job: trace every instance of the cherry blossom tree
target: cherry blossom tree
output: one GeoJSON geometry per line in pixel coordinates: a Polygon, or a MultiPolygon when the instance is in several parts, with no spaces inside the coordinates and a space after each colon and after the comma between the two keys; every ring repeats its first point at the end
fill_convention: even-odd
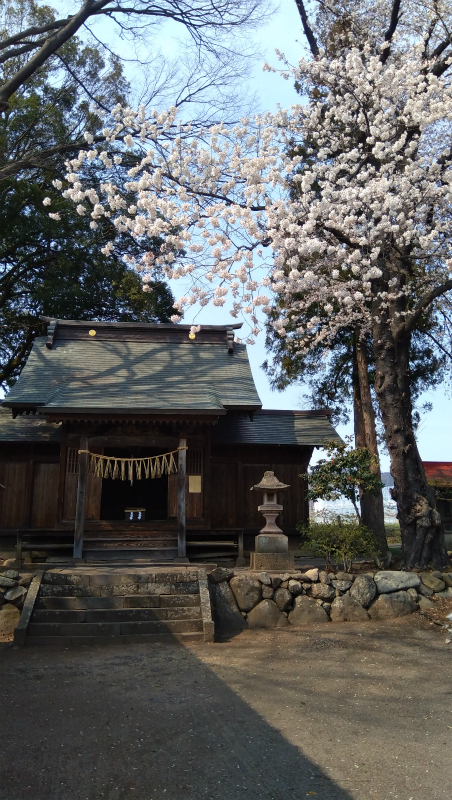
{"type": "MultiPolygon", "coordinates": [[[[452,88],[450,82],[452,55],[452,3],[424,0],[416,4],[378,0],[346,9],[339,4],[338,32],[333,40],[323,12],[311,27],[305,12],[303,23],[310,51],[293,69],[283,64],[282,76],[297,81],[303,100],[289,110],[195,131],[178,117],[174,108],[147,118],[145,110],[116,107],[105,121],[105,146],[97,150],[86,133],[88,147],[69,163],[63,195],[76,203],[78,214],[90,214],[92,227],[106,215],[120,231],[138,239],[162,237],[160,255],[148,254],[133,266],[141,273],[146,291],[152,264],[162,265],[168,279],[183,279],[185,292],[176,303],[175,323],[184,309],[206,305],[223,306],[230,296],[232,317],[243,315],[250,320],[250,343],[272,311],[272,292],[279,297],[279,313],[271,318],[278,336],[291,336],[289,321],[296,313],[304,322],[295,329],[300,354],[320,345],[327,350],[344,326],[371,340],[376,372],[375,386],[391,461],[406,566],[446,565],[446,550],[432,491],[428,487],[413,432],[409,356],[413,330],[452,290],[451,197],[452,176],[452,88]],[[102,164],[106,177],[99,194],[85,181],[84,164],[94,160],[102,164]],[[137,200],[130,206],[125,193],[133,193],[137,200]]],[[[57,207],[50,214],[58,220],[57,207]]]]}

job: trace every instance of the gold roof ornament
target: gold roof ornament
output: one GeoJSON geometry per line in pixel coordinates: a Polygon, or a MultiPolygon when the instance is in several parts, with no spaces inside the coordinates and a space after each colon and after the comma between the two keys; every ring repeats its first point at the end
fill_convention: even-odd
{"type": "Polygon", "coordinates": [[[276,477],[273,471],[266,471],[262,479],[259,484],[253,486],[251,490],[255,489],[260,490],[266,492],[277,492],[289,488],[290,485],[284,484],[279,481],[276,477]]]}
{"type": "Polygon", "coordinates": [[[96,336],[96,330],[92,329],[90,329],[88,333],[89,333],[89,335],[93,337],[96,336]]]}

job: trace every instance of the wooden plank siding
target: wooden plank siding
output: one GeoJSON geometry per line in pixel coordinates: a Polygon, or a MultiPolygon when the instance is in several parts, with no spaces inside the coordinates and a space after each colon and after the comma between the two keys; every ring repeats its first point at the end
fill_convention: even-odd
{"type": "MultiPolygon", "coordinates": [[[[74,460],[74,450],[78,452],[78,448],[71,448],[72,454],[69,449],[66,458],[66,474],[63,509],[63,520],[75,520],[78,475],[77,468],[77,459],[74,460]]],[[[102,478],[98,478],[91,474],[88,474],[86,495],[85,514],[85,520],[99,520],[100,516],[102,489],[102,478]]],[[[99,447],[94,447],[90,450],[95,453],[103,454],[105,448],[99,447]]]]}
{"type": "MultiPolygon", "coordinates": [[[[243,519],[241,520],[242,526],[246,529],[259,529],[263,527],[263,518],[258,510],[258,506],[263,502],[263,496],[261,492],[251,491],[251,487],[259,483],[263,476],[264,471],[262,465],[248,464],[243,464],[243,519]]],[[[267,469],[272,469],[271,463],[267,469]]]]}
{"type": "Polygon", "coordinates": [[[211,462],[211,489],[212,495],[211,518],[211,528],[233,528],[237,526],[238,522],[237,485],[237,464],[228,460],[227,462],[211,462]]]}
{"type": "Polygon", "coordinates": [[[306,471],[313,448],[246,445],[213,445],[212,450],[211,475],[213,502],[211,528],[237,528],[257,532],[264,523],[263,518],[258,509],[263,499],[262,494],[251,490],[252,486],[259,483],[265,471],[272,470],[280,481],[290,485],[288,489],[280,494],[278,499],[284,510],[276,522],[285,530],[294,532],[297,524],[308,516],[308,505],[305,498],[305,488],[299,475],[306,471]],[[234,511],[228,511],[226,505],[230,506],[234,511]]]}
{"type": "Polygon", "coordinates": [[[31,508],[31,528],[54,528],[56,524],[57,520],[58,486],[59,478],[59,463],[38,462],[34,462],[33,469],[33,484],[31,508]]]}
{"type": "Polygon", "coordinates": [[[29,467],[29,461],[19,461],[15,462],[0,462],[0,483],[4,485],[5,489],[0,490],[0,527],[5,529],[21,527],[27,525],[27,520],[30,498],[30,491],[28,483],[29,467]]]}

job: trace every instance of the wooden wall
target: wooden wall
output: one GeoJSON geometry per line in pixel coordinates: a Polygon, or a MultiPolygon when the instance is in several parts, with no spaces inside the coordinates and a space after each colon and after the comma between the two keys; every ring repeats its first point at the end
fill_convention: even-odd
{"type": "Polygon", "coordinates": [[[27,521],[29,506],[29,488],[28,486],[29,464],[26,460],[22,462],[0,462],[0,482],[6,489],[0,489],[0,527],[5,528],[14,528],[26,525],[27,521]]]}
{"type": "Polygon", "coordinates": [[[251,487],[259,483],[265,471],[272,470],[281,482],[289,484],[289,488],[280,494],[278,499],[285,508],[276,523],[285,529],[294,530],[299,522],[307,517],[308,511],[303,483],[299,476],[306,471],[313,448],[247,445],[227,446],[216,446],[212,452],[211,477],[212,504],[211,528],[237,528],[258,531],[263,525],[263,518],[258,509],[263,499],[262,493],[251,491],[251,487]]]}
{"type": "MultiPolygon", "coordinates": [[[[263,526],[263,518],[256,508],[262,501],[262,494],[250,490],[252,486],[259,482],[266,470],[273,470],[279,480],[291,486],[279,497],[285,509],[277,522],[285,531],[294,533],[297,524],[307,516],[308,510],[300,474],[306,471],[313,448],[247,445],[214,445],[210,454],[208,437],[203,441],[193,439],[188,465],[187,486],[187,520],[199,521],[208,529],[243,529],[251,534],[256,532],[263,526]],[[196,476],[197,482],[202,491],[190,492],[190,476],[196,476]]],[[[69,468],[68,448],[62,445],[60,462],[59,445],[36,446],[20,444],[3,447],[0,465],[0,482],[6,486],[5,490],[0,489],[0,529],[12,529],[20,527],[52,528],[63,519],[72,520],[75,516],[77,477],[75,470],[69,468]]],[[[102,480],[89,475],[85,519],[95,521],[100,519],[102,480]]],[[[169,476],[168,517],[172,522],[177,516],[177,476],[169,476]]]]}
{"type": "Polygon", "coordinates": [[[58,484],[59,470],[59,463],[45,463],[35,462],[33,472],[33,487],[31,509],[31,518],[30,527],[35,528],[52,528],[56,525],[57,517],[58,484]]]}
{"type": "Polygon", "coordinates": [[[58,483],[59,479],[59,445],[27,445],[20,443],[15,446],[9,445],[2,447],[2,459],[0,463],[0,482],[6,489],[0,489],[0,529],[26,528],[53,528],[57,521],[58,483]]]}
{"type": "MultiPolygon", "coordinates": [[[[204,485],[206,476],[204,468],[205,458],[205,448],[202,442],[197,440],[193,443],[189,440],[188,444],[189,448],[187,452],[186,497],[186,519],[191,520],[200,520],[205,518],[205,489],[204,485]]],[[[170,475],[168,478],[168,518],[177,518],[177,502],[178,480],[177,475],[170,475]]]]}

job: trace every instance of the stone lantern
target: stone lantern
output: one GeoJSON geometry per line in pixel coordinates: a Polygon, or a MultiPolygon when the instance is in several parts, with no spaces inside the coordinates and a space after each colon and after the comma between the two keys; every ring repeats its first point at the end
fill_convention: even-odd
{"type": "Polygon", "coordinates": [[[264,492],[264,502],[257,508],[263,515],[266,521],[265,526],[255,538],[255,553],[251,553],[251,568],[258,571],[289,569],[294,567],[294,556],[288,552],[288,538],[276,524],[275,520],[284,508],[277,501],[277,493],[286,490],[290,485],[281,483],[272,471],[266,471],[261,482],[250,489],[264,492]]]}

